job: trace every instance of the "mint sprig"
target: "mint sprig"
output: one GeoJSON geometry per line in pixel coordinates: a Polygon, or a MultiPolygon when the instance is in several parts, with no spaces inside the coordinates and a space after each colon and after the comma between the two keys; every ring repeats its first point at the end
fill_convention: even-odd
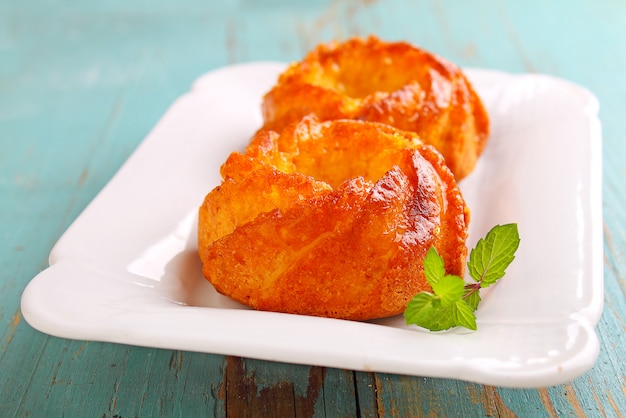
{"type": "Polygon", "coordinates": [[[413,324],[434,331],[442,331],[453,327],[460,326],[473,330],[477,329],[475,312],[481,300],[479,290],[491,286],[504,276],[506,269],[514,259],[514,255],[519,245],[520,240],[516,223],[494,226],[485,237],[478,241],[475,248],[471,250],[467,265],[469,274],[474,283],[466,283],[461,277],[446,274],[442,258],[432,246],[424,260],[424,268],[426,279],[432,288],[433,292],[421,292],[414,296],[408,304],[404,313],[406,324],[413,324]]]}

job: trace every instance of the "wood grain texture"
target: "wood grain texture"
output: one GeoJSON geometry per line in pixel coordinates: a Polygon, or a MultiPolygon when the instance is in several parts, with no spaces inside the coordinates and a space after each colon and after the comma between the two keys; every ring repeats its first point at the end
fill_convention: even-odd
{"type": "Polygon", "coordinates": [[[621,417],[626,409],[626,195],[626,141],[622,119],[626,103],[626,3],[618,1],[548,3],[535,0],[429,1],[387,0],[229,0],[224,2],[148,0],[85,2],[74,0],[41,2],[0,0],[0,417],[135,417],[244,416],[347,417],[420,416],[621,417]],[[597,328],[601,345],[600,357],[592,370],[568,384],[547,388],[516,390],[457,381],[284,364],[235,357],[59,339],[36,332],[23,321],[18,301],[28,281],[47,265],[47,257],[53,244],[130,155],[174,99],[185,92],[196,77],[209,70],[233,63],[261,60],[295,61],[318,42],[371,33],[383,38],[409,40],[465,66],[550,74],[587,86],[599,99],[603,134],[603,196],[605,271],[605,309],[597,328]]]}

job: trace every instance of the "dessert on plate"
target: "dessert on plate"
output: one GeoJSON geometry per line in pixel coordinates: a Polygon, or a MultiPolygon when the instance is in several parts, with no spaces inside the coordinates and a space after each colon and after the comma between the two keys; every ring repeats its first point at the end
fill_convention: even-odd
{"type": "Polygon", "coordinates": [[[347,120],[319,122],[313,117],[306,117],[279,132],[261,130],[254,137],[244,153],[233,152],[221,168],[223,183],[208,194],[199,212],[199,248],[204,274],[218,291],[255,309],[357,320],[385,317],[401,313],[413,295],[429,288],[423,272],[423,261],[430,247],[434,246],[444,259],[446,269],[452,274],[462,275],[467,254],[465,243],[469,213],[453,176],[439,153],[431,146],[423,144],[417,135],[378,123],[347,120]]]}
{"type": "Polygon", "coordinates": [[[198,241],[204,275],[217,291],[255,309],[354,320],[368,320],[402,313],[415,293],[431,290],[424,273],[424,260],[431,246],[442,256],[447,273],[463,277],[467,253],[466,245],[469,211],[456,183],[472,171],[489,135],[489,120],[482,103],[460,68],[444,59],[405,42],[384,42],[373,36],[319,45],[300,61],[292,64],[279,76],[276,84],[262,99],[263,124],[243,152],[232,152],[221,168],[222,183],[209,192],[199,210],[198,241]]]}
{"type": "Polygon", "coordinates": [[[280,75],[276,84],[263,98],[262,109],[265,129],[280,131],[288,124],[300,120],[304,115],[315,114],[320,120],[353,119],[385,123],[400,129],[416,132],[425,143],[435,146],[459,181],[471,172],[484,148],[489,134],[489,118],[481,100],[460,68],[447,60],[406,42],[384,42],[373,36],[366,38],[353,38],[343,42],[332,42],[319,45],[298,62],[293,63],[280,75]]]}

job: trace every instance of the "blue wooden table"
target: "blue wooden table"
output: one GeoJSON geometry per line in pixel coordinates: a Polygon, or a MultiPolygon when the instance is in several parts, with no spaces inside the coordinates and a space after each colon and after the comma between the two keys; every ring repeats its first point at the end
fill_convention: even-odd
{"type": "Polygon", "coordinates": [[[617,1],[582,2],[503,1],[311,0],[146,1],[140,0],[88,2],[72,0],[43,2],[0,0],[0,417],[46,416],[106,417],[189,416],[533,416],[621,416],[626,409],[626,300],[626,193],[624,189],[626,150],[624,115],[626,108],[626,3],[617,1]],[[280,363],[220,355],[63,339],[42,334],[25,323],[19,303],[25,285],[47,265],[51,247],[131,154],[170,105],[202,73],[234,63],[264,60],[293,61],[320,42],[373,33],[390,40],[402,39],[418,44],[463,66],[496,69],[516,73],[545,73],[586,86],[599,99],[603,138],[604,311],[597,327],[601,349],[596,365],[583,376],[555,387],[512,389],[458,381],[280,363]]]}

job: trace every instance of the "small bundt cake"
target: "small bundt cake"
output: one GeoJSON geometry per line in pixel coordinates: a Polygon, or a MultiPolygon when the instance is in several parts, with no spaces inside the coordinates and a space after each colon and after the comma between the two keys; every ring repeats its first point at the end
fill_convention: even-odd
{"type": "Polygon", "coordinates": [[[446,163],[459,181],[471,172],[486,143],[489,132],[489,119],[481,101],[460,68],[444,59],[405,42],[384,42],[371,35],[368,39],[354,38],[341,43],[334,42],[320,45],[307,54],[302,61],[291,64],[279,77],[276,85],[264,96],[262,107],[264,128],[279,132],[289,124],[298,121],[304,116],[314,113],[320,120],[353,119],[385,123],[400,129],[417,133],[424,142],[433,146],[444,156],[446,163]]]}
{"type": "Polygon", "coordinates": [[[319,121],[314,117],[306,117],[280,131],[260,130],[254,137],[244,153],[233,152],[221,168],[223,182],[208,194],[199,210],[199,252],[205,276],[219,292],[255,309],[327,317],[361,320],[390,316],[403,312],[410,299],[418,292],[430,289],[424,274],[423,262],[429,248],[433,245],[443,258],[448,273],[462,276],[467,254],[466,242],[469,213],[454,178],[441,156],[433,147],[423,144],[415,133],[407,132],[379,123],[350,120],[319,121]]]}

